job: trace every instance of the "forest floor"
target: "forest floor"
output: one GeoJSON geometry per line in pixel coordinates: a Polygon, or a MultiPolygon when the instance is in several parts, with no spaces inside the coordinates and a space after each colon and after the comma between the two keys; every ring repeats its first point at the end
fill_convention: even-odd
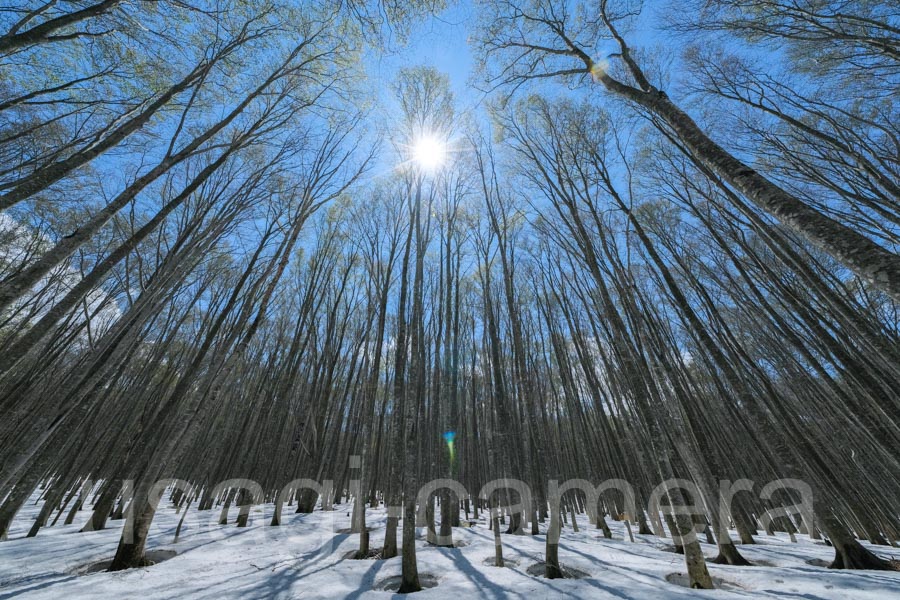
{"type": "MultiPolygon", "coordinates": [[[[80,511],[74,525],[46,527],[34,538],[24,538],[39,507],[31,502],[17,518],[8,540],[0,543],[0,599],[146,598],[211,599],[239,598],[389,598],[392,593],[378,589],[390,585],[401,572],[400,557],[387,560],[352,560],[345,558],[358,547],[358,535],[349,533],[349,506],[337,505],[334,511],[297,515],[286,507],[283,526],[269,527],[273,505],[255,506],[248,528],[236,528],[232,523],[238,512],[233,507],[227,527],[218,525],[219,510],[189,511],[178,543],[172,541],[179,517],[171,507],[159,509],[147,547],[160,562],[148,567],[113,573],[101,571],[114,554],[123,521],[110,521],[107,531],[77,533],[90,512],[80,511]]],[[[561,564],[584,575],[578,579],[549,580],[529,573],[539,571],[545,548],[544,526],[539,536],[502,535],[505,568],[493,567],[493,536],[482,519],[452,532],[458,548],[437,548],[426,543],[423,529],[418,529],[417,556],[420,577],[435,586],[416,594],[415,598],[532,598],[675,599],[688,598],[873,599],[900,598],[900,572],[835,571],[822,567],[834,557],[832,548],[801,535],[792,544],[786,534],[757,536],[758,544],[738,548],[756,567],[709,566],[721,589],[710,591],[693,591],[678,584],[685,579],[683,557],[673,553],[671,539],[635,534],[635,543],[629,542],[623,524],[609,520],[614,539],[606,539],[581,516],[579,533],[568,526],[563,530],[559,554],[561,564]]],[[[373,549],[381,547],[386,513],[369,509],[367,515],[373,549]]],[[[882,556],[900,557],[899,549],[876,547],[882,556]]],[[[707,557],[715,555],[715,545],[702,544],[707,557]]]]}

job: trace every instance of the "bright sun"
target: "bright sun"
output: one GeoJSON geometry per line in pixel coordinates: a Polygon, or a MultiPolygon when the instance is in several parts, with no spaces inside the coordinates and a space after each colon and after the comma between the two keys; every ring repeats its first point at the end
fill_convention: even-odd
{"type": "Polygon", "coordinates": [[[445,159],[446,151],[445,145],[432,135],[424,135],[417,140],[412,149],[412,157],[423,169],[431,171],[435,170],[442,165],[445,159]]]}

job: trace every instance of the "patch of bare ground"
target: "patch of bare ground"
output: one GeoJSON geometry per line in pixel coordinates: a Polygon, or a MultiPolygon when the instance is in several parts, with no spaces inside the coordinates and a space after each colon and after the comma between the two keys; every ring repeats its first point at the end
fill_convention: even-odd
{"type": "MultiPolygon", "coordinates": [[[[714,588],[718,590],[735,591],[746,591],[747,588],[736,583],[717,577],[712,577],[714,588]]],[[[690,579],[688,575],[684,573],[670,573],[665,577],[666,581],[672,584],[687,588],[690,588],[690,579]]]]}
{"type": "MultiPolygon", "coordinates": [[[[565,579],[580,579],[590,577],[588,573],[575,568],[564,565],[560,565],[560,568],[565,579]]],[[[546,573],[546,563],[542,562],[537,562],[528,567],[526,570],[527,574],[537,577],[545,577],[546,573]]]]}
{"type": "MultiPolygon", "coordinates": [[[[402,575],[395,575],[377,581],[373,587],[374,590],[381,591],[385,591],[397,593],[402,582],[402,575]]],[[[428,573],[419,573],[418,577],[420,586],[423,590],[432,588],[437,586],[439,581],[437,577],[428,573]]]]}
{"type": "MultiPolygon", "coordinates": [[[[112,562],[112,558],[106,560],[89,563],[79,566],[72,570],[72,573],[76,575],[85,575],[107,571],[112,562]]],[[[177,552],[173,550],[153,550],[145,552],[146,563],[140,567],[148,567],[170,559],[176,556],[177,552]]]]}

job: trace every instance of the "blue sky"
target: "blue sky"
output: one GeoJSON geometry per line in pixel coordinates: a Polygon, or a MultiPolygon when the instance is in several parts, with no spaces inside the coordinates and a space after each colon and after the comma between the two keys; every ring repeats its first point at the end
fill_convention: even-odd
{"type": "Polygon", "coordinates": [[[467,37],[474,23],[474,9],[469,0],[456,3],[440,15],[415,23],[407,44],[379,57],[370,68],[373,91],[377,92],[386,105],[394,105],[391,84],[400,68],[418,66],[431,66],[448,75],[460,110],[473,107],[482,96],[472,90],[468,83],[474,64],[470,48],[467,44],[467,37]]]}
{"type": "MultiPolygon", "coordinates": [[[[478,106],[484,98],[484,94],[474,89],[470,81],[474,68],[474,61],[471,50],[467,43],[467,38],[474,25],[474,8],[469,0],[462,0],[453,4],[440,15],[414,22],[407,42],[403,45],[393,39],[387,52],[369,52],[372,58],[366,69],[369,77],[366,88],[371,91],[375,106],[372,118],[389,131],[391,122],[400,117],[400,108],[393,87],[399,71],[407,67],[428,66],[433,67],[449,77],[457,115],[478,111],[478,106]]],[[[389,140],[386,140],[373,168],[363,180],[384,176],[399,164],[400,160],[396,155],[389,140]]]]}
{"type": "MultiPolygon", "coordinates": [[[[484,93],[476,89],[477,81],[473,81],[475,66],[472,50],[466,41],[475,27],[477,9],[471,0],[451,1],[449,7],[440,15],[414,22],[408,43],[402,46],[395,42],[392,49],[375,57],[367,70],[370,76],[369,88],[377,99],[378,110],[383,118],[390,118],[397,105],[392,87],[398,71],[404,67],[431,66],[449,76],[458,113],[477,111],[486,99],[484,93]]],[[[655,27],[659,21],[659,4],[653,1],[645,3],[639,17],[631,22],[624,34],[633,47],[651,46],[662,41],[661,32],[655,27]]],[[[561,82],[545,80],[537,83],[544,93],[555,94],[591,93],[588,89],[573,91],[561,82]]],[[[619,50],[611,40],[598,40],[598,52],[605,54],[619,50]]]]}

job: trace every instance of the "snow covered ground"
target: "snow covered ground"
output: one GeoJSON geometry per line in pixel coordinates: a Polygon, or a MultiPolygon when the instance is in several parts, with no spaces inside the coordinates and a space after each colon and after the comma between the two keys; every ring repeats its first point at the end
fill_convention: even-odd
{"type": "MultiPolygon", "coordinates": [[[[172,543],[179,516],[170,508],[161,509],[154,522],[148,550],[177,552],[174,557],[149,567],[116,573],[88,572],[97,562],[112,559],[122,521],[111,521],[105,532],[77,533],[90,513],[82,511],[73,525],[44,528],[36,538],[23,538],[39,506],[30,503],[17,519],[8,541],[0,543],[0,599],[163,598],[311,598],[389,598],[392,593],[377,590],[387,579],[400,573],[400,557],[388,560],[349,560],[344,557],[358,546],[357,536],[345,532],[349,525],[349,506],[337,505],[335,511],[296,515],[286,508],[283,526],[269,527],[273,506],[254,507],[250,526],[241,530],[232,525],[238,511],[231,509],[229,526],[217,526],[219,510],[189,512],[179,542],[172,543]]],[[[671,540],[635,534],[635,543],[628,542],[622,524],[610,521],[615,539],[607,540],[581,516],[579,534],[565,527],[560,548],[560,562],[590,575],[582,579],[550,580],[528,574],[527,569],[543,559],[545,537],[503,535],[504,555],[512,565],[501,569],[488,565],[493,555],[493,538],[483,519],[472,527],[454,529],[454,540],[461,548],[436,548],[425,543],[423,529],[416,549],[420,575],[429,574],[437,580],[437,586],[417,594],[415,598],[549,598],[658,599],[705,598],[900,599],[900,573],[834,571],[808,563],[833,559],[833,549],[800,535],[794,544],[784,535],[757,537],[759,545],[738,547],[744,556],[760,566],[736,567],[709,565],[712,575],[722,580],[720,590],[696,592],[666,580],[684,572],[683,557],[670,552],[671,540]]],[[[367,511],[373,549],[382,544],[385,515],[381,509],[367,511]]],[[[899,556],[899,550],[879,548],[883,554],[899,556]]],[[[703,544],[708,557],[715,554],[715,546],[703,544]]]]}

